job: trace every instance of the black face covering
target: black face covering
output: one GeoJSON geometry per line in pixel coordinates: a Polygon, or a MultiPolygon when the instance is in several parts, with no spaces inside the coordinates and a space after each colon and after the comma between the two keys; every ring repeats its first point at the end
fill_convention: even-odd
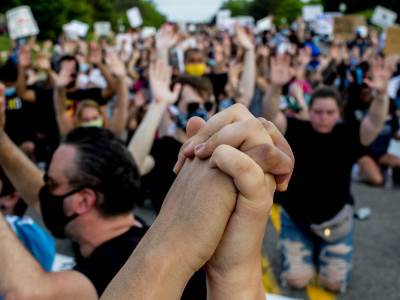
{"type": "Polygon", "coordinates": [[[65,226],[79,215],[74,214],[71,216],[67,216],[65,215],[63,206],[65,198],[78,192],[83,188],[76,189],[69,192],[63,195],[53,195],[50,193],[48,185],[44,185],[41,189],[39,195],[40,205],[44,223],[54,237],[59,238],[65,238],[65,226]]]}

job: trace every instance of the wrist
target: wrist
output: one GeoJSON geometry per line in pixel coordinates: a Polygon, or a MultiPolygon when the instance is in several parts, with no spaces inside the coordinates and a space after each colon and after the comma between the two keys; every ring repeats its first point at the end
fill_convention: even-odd
{"type": "Polygon", "coordinates": [[[207,289],[208,299],[228,299],[232,300],[241,299],[265,299],[265,293],[262,281],[262,275],[261,260],[259,260],[253,267],[247,266],[241,270],[236,269],[231,272],[224,272],[222,273],[212,268],[207,265],[206,271],[207,275],[207,289]]]}

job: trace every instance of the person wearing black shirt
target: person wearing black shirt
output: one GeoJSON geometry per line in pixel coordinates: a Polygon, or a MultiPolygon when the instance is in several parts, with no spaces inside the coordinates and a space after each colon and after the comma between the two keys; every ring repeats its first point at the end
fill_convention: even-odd
{"type": "Polygon", "coordinates": [[[382,128],[387,115],[389,100],[386,93],[387,85],[390,75],[390,69],[377,61],[372,68],[372,78],[364,81],[376,91],[376,96],[370,107],[368,114],[360,123],[340,122],[341,96],[334,88],[323,87],[314,91],[310,104],[309,119],[305,121],[286,117],[279,109],[279,104],[282,86],[291,79],[290,59],[286,56],[278,56],[271,64],[271,86],[264,98],[264,116],[275,124],[286,137],[294,152],[296,163],[291,181],[287,191],[278,195],[277,199],[283,208],[281,214],[280,249],[283,261],[282,281],[295,288],[303,288],[308,285],[313,276],[313,266],[315,260],[319,283],[331,290],[344,293],[350,277],[352,250],[352,209],[353,201],[350,191],[352,165],[364,154],[364,146],[371,144],[382,128]]]}

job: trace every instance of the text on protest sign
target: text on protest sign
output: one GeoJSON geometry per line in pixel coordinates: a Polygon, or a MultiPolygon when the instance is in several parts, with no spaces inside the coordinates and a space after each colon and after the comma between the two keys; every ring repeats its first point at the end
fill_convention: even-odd
{"type": "Polygon", "coordinates": [[[142,25],[143,21],[142,17],[138,8],[137,7],[133,7],[127,11],[127,15],[130,25],[134,28],[139,27],[142,25]]]}
{"type": "Polygon", "coordinates": [[[397,18],[397,13],[395,13],[395,12],[380,6],[377,6],[374,11],[371,21],[372,24],[379,26],[383,28],[386,28],[394,25],[397,18]]]}
{"type": "Polygon", "coordinates": [[[13,40],[24,37],[38,35],[39,31],[37,24],[32,14],[31,10],[29,6],[20,6],[10,10],[6,12],[7,22],[8,28],[10,36],[13,40]]]}

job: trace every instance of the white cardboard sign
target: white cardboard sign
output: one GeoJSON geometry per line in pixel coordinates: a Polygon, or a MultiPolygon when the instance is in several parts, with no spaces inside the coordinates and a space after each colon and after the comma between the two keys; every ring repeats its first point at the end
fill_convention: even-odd
{"type": "Polygon", "coordinates": [[[377,6],[374,11],[371,21],[372,24],[385,28],[390,27],[394,25],[397,18],[397,13],[381,6],[377,6]]]}
{"type": "Polygon", "coordinates": [[[254,17],[248,16],[240,16],[232,18],[243,27],[247,27],[254,28],[255,24],[255,20],[254,17]]]}
{"type": "Polygon", "coordinates": [[[32,14],[31,10],[29,6],[20,6],[10,10],[6,12],[7,22],[10,37],[14,40],[19,38],[36,35],[39,33],[39,30],[36,22],[32,14]]]}
{"type": "Polygon", "coordinates": [[[217,25],[221,25],[224,21],[225,20],[230,18],[231,16],[231,11],[226,9],[224,10],[222,10],[218,11],[216,21],[217,25]]]}
{"type": "Polygon", "coordinates": [[[257,20],[256,26],[257,32],[261,32],[271,30],[272,26],[272,18],[270,17],[266,17],[262,19],[261,18],[258,22],[257,20]]]}
{"type": "Polygon", "coordinates": [[[314,24],[314,30],[317,34],[322,35],[332,35],[334,31],[334,18],[330,15],[328,15],[324,14],[317,17],[314,24]]]}
{"type": "Polygon", "coordinates": [[[130,8],[132,9],[127,10],[127,15],[130,25],[134,28],[139,27],[142,25],[143,21],[142,17],[138,8],[136,7],[130,8]]]}
{"type": "Polygon", "coordinates": [[[71,21],[71,22],[64,25],[63,24],[63,29],[67,36],[72,39],[76,39],[79,37],[84,37],[86,36],[89,29],[89,25],[83,22],[75,20],[71,21]]]}
{"type": "Polygon", "coordinates": [[[95,34],[98,36],[106,36],[110,35],[111,31],[111,23],[107,21],[104,21],[100,22],[95,22],[94,24],[95,34]]]}
{"type": "Polygon", "coordinates": [[[141,32],[141,38],[143,39],[147,39],[145,38],[151,37],[156,35],[156,28],[154,27],[143,27],[142,31],[141,32]]]}
{"type": "Polygon", "coordinates": [[[307,5],[302,8],[302,15],[304,20],[307,21],[312,21],[316,20],[317,17],[323,14],[323,6],[321,5],[307,5]]]}

